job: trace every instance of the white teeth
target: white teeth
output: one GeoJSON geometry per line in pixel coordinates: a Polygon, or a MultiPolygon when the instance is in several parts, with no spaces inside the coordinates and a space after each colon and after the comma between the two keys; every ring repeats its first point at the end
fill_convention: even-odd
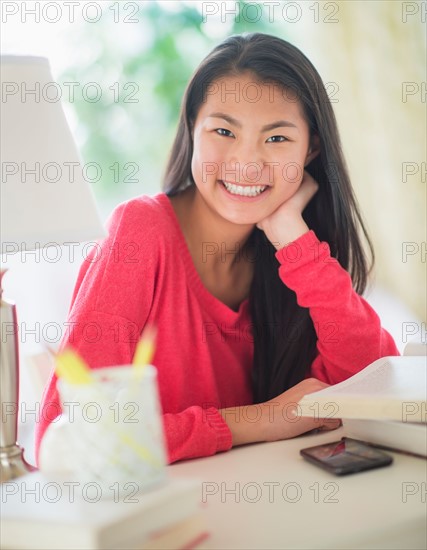
{"type": "Polygon", "coordinates": [[[241,186],[233,184],[223,181],[224,185],[229,192],[233,194],[245,196],[251,196],[249,197],[257,196],[265,190],[267,186],[241,186]]]}

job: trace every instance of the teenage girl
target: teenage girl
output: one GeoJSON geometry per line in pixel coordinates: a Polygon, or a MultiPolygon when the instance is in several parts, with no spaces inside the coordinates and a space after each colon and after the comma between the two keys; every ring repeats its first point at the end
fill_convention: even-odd
{"type": "MultiPolygon", "coordinates": [[[[333,110],[321,79],[311,62],[295,47],[277,37],[256,33],[228,37],[201,62],[185,92],[176,136],[164,177],[163,192],[152,197],[143,195],[118,205],[108,221],[109,235],[81,267],[72,299],[67,332],[61,347],[72,346],[92,368],[131,363],[139,336],[147,323],[157,325],[156,365],[169,462],[214,454],[245,443],[286,439],[314,429],[338,427],[339,420],[299,418],[292,414],[300,397],[346,379],[382,356],[399,354],[391,336],[381,328],[379,317],[361,296],[366,286],[369,267],[363,246],[373,255],[348,176],[333,110]]],[[[36,437],[37,455],[44,432],[58,412],[59,402],[54,373],[45,391],[36,437]]]]}

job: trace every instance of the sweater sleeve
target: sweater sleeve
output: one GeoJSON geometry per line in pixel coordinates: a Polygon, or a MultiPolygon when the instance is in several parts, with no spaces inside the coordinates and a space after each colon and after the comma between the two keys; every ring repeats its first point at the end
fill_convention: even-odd
{"type": "Polygon", "coordinates": [[[288,287],[296,293],[297,301],[301,307],[308,308],[317,336],[317,344],[318,354],[312,364],[309,375],[331,384],[335,384],[348,378],[383,356],[400,355],[392,336],[382,328],[379,317],[369,304],[353,288],[350,275],[330,253],[329,244],[318,240],[314,232],[311,230],[277,251],[275,255],[280,263],[279,276],[288,287]]]}
{"type": "Polygon", "coordinates": [[[213,407],[205,409],[199,406],[191,406],[180,413],[163,415],[163,422],[167,445],[169,464],[179,460],[213,455],[221,451],[225,451],[231,449],[232,445],[232,435],[230,429],[217,409],[213,407]]]}
{"type": "MultiPolygon", "coordinates": [[[[119,206],[107,223],[109,236],[92,249],[92,254],[81,266],[73,294],[69,317],[66,324],[67,332],[61,342],[60,350],[70,345],[91,368],[131,364],[138,339],[149,317],[156,282],[157,258],[155,220],[147,220],[140,236],[137,232],[140,225],[129,213],[124,216],[126,206],[119,206]]],[[[177,413],[163,413],[163,423],[169,463],[182,459],[205,456],[232,448],[232,437],[229,428],[217,409],[192,406],[177,413]]],[[[39,421],[36,426],[35,449],[37,464],[42,439],[50,423],[62,413],[56,384],[57,378],[53,371],[44,392],[39,421]]]]}

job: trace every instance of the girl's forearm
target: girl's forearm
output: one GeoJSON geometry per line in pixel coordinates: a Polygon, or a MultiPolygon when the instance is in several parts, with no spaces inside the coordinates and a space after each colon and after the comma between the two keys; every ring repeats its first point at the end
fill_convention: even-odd
{"type": "Polygon", "coordinates": [[[314,378],[307,378],[269,401],[258,404],[221,409],[219,412],[231,431],[232,437],[232,446],[261,442],[273,442],[291,438],[315,429],[337,429],[340,425],[340,420],[323,418],[301,416],[297,414],[298,403],[303,396],[326,388],[329,385],[314,378]]]}

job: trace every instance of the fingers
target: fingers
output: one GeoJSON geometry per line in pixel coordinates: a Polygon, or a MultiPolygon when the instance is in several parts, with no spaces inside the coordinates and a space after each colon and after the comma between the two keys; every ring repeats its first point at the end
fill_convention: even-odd
{"type": "Polygon", "coordinates": [[[319,187],[316,181],[312,178],[308,172],[304,172],[304,176],[302,181],[299,187],[296,191],[294,195],[285,203],[288,207],[301,213],[316,193],[319,187]]]}
{"type": "Polygon", "coordinates": [[[305,170],[302,183],[300,188],[301,192],[301,196],[305,198],[305,204],[307,204],[313,197],[319,189],[319,185],[309,173],[305,170]]]}
{"type": "Polygon", "coordinates": [[[318,429],[319,432],[326,431],[331,431],[339,428],[342,424],[341,419],[325,419],[322,424],[318,429]]]}

